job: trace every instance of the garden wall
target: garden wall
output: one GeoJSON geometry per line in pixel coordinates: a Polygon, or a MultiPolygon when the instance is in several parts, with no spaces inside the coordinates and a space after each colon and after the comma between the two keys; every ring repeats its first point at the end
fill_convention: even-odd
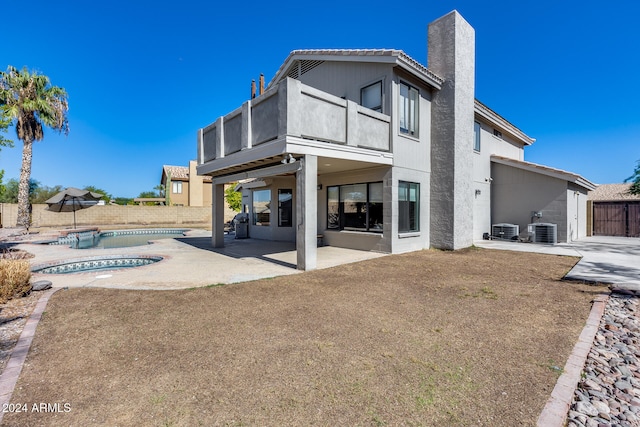
{"type": "MultiPolygon", "coordinates": [[[[211,228],[212,210],[211,206],[203,207],[175,206],[103,205],[81,210],[76,212],[76,227],[94,227],[105,228],[112,226],[131,228],[140,227],[187,227],[211,228]]],[[[32,228],[72,228],[74,219],[72,211],[59,213],[46,210],[47,204],[34,204],[32,214],[32,228]]],[[[15,227],[17,218],[17,204],[0,204],[0,226],[5,227],[15,227]]],[[[225,205],[225,221],[232,219],[235,213],[225,205]]]]}

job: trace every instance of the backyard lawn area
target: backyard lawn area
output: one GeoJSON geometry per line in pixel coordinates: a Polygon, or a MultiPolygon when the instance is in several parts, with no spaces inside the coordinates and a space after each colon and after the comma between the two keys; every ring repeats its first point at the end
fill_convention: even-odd
{"type": "Polygon", "coordinates": [[[426,250],[259,281],[178,291],[135,291],[111,289],[64,289],[51,296],[12,398],[12,404],[59,403],[60,412],[5,413],[3,425],[20,426],[60,425],[71,426],[308,426],[534,426],[589,315],[593,298],[607,288],[560,280],[579,259],[568,257],[472,248],[455,252],[426,250]]]}

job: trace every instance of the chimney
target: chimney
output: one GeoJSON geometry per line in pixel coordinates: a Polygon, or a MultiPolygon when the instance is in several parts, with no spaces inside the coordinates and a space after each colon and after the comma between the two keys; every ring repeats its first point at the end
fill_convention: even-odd
{"type": "Polygon", "coordinates": [[[428,25],[428,68],[444,79],[442,89],[434,93],[432,102],[431,155],[432,163],[431,178],[431,246],[442,249],[458,249],[471,246],[473,242],[473,190],[471,186],[473,179],[473,153],[472,146],[474,127],[474,104],[475,32],[456,10],[428,25]]]}
{"type": "Polygon", "coordinates": [[[252,80],[251,85],[251,99],[254,99],[256,96],[256,84],[255,80],[252,80]]]}
{"type": "Polygon", "coordinates": [[[259,82],[260,85],[259,88],[259,93],[261,96],[264,92],[264,76],[261,72],[259,82]]]}

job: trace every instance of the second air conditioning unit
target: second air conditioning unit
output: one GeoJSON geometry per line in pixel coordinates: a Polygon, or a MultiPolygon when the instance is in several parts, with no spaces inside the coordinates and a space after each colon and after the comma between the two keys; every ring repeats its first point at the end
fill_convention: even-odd
{"type": "Polygon", "coordinates": [[[557,244],[557,224],[545,223],[534,223],[528,225],[528,231],[531,236],[531,241],[536,243],[557,244]]]}

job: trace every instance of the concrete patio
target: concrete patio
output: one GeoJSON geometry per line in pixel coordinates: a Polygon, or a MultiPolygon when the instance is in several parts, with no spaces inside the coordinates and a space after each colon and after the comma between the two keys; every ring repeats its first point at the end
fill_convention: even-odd
{"type": "MultiPolygon", "coordinates": [[[[96,258],[117,255],[129,255],[162,256],[163,260],[154,264],[132,268],[68,274],[47,274],[33,273],[33,280],[50,280],[54,287],[100,287],[130,289],[156,289],[161,290],[197,287],[225,283],[232,283],[300,273],[296,268],[296,251],[294,242],[280,242],[252,239],[235,239],[233,234],[225,235],[225,247],[213,248],[211,241],[211,233],[204,230],[189,230],[184,237],[157,240],[147,245],[112,249],[74,249],[60,245],[49,245],[26,242],[13,247],[35,254],[30,264],[37,265],[82,258],[96,258]]],[[[326,246],[318,247],[318,269],[380,257],[385,254],[326,246]]]]}

